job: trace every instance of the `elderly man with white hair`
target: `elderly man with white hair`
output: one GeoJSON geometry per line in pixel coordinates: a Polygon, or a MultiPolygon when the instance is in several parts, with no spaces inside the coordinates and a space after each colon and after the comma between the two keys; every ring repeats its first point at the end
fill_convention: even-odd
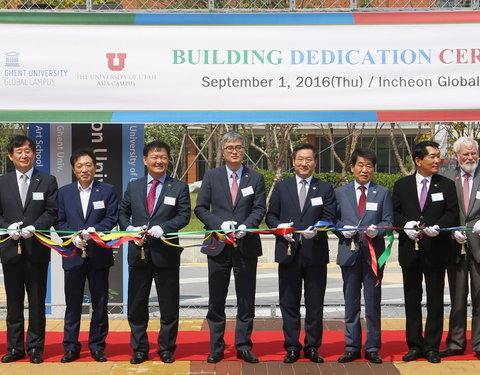
{"type": "Polygon", "coordinates": [[[440,357],[445,357],[464,354],[466,347],[467,301],[469,289],[469,277],[471,288],[472,317],[471,344],[477,358],[480,359],[480,233],[480,178],[478,161],[479,157],[479,150],[477,141],[470,137],[460,137],[453,145],[454,155],[458,163],[457,169],[448,171],[445,175],[455,181],[459,205],[460,221],[462,226],[473,227],[473,231],[456,231],[452,234],[459,245],[458,252],[454,263],[447,268],[451,300],[451,307],[449,325],[449,331],[446,341],[447,349],[440,351],[440,357]]]}

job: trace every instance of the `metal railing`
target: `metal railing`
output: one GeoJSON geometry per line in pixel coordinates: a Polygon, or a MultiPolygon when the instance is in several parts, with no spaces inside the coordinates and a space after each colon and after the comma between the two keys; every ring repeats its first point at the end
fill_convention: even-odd
{"type": "Polygon", "coordinates": [[[0,10],[42,11],[61,11],[116,12],[175,12],[184,11],[207,12],[244,12],[251,11],[274,12],[311,11],[315,12],[324,11],[359,11],[438,10],[442,9],[471,10],[479,9],[480,0],[118,0],[114,1],[102,0],[32,0],[28,1],[14,0],[0,0],[0,10]]]}

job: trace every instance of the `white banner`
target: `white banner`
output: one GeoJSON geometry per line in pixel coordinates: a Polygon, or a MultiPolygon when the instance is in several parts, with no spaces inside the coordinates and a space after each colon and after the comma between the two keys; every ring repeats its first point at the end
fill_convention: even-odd
{"type": "Polygon", "coordinates": [[[4,57],[4,67],[0,72],[0,111],[251,111],[414,111],[437,110],[480,110],[480,23],[465,24],[324,25],[84,25],[0,24],[1,53],[4,57]]]}

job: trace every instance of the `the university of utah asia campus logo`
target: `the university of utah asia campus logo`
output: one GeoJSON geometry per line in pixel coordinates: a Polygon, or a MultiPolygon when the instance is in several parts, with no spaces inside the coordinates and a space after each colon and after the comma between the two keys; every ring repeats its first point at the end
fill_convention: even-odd
{"type": "Polygon", "coordinates": [[[127,53],[106,53],[106,57],[108,61],[108,68],[112,71],[122,71],[125,67],[125,61],[127,57],[127,53]]]}

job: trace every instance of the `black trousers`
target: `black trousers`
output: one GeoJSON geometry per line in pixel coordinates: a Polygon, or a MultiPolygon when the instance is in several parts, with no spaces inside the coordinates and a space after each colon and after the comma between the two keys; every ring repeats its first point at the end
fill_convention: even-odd
{"type": "Polygon", "coordinates": [[[210,348],[211,352],[223,352],[225,348],[224,334],[226,322],[225,307],[231,273],[233,271],[237,301],[237,310],[235,334],[235,345],[238,350],[250,350],[253,345],[251,338],[255,309],[256,273],[258,258],[247,258],[242,256],[239,250],[231,245],[226,245],[221,253],[214,257],[208,256],[209,292],[209,307],[206,319],[209,325],[210,331],[210,348]]]}
{"type": "Polygon", "coordinates": [[[149,317],[148,303],[152,282],[154,279],[158,298],[158,304],[160,312],[160,321],[161,325],[158,340],[159,353],[163,351],[175,352],[179,320],[179,267],[162,268],[156,267],[149,262],[147,267],[129,267],[128,296],[128,320],[131,330],[131,346],[134,352],[139,352],[148,353],[149,347],[147,332],[149,317]]]}
{"type": "Polygon", "coordinates": [[[425,267],[419,264],[411,267],[402,267],[402,271],[404,284],[404,291],[406,322],[406,330],[407,344],[410,349],[416,349],[425,352],[432,350],[438,351],[443,330],[444,300],[444,291],[445,267],[425,267]],[[425,279],[426,293],[426,300],[427,314],[424,335],[422,325],[422,307],[421,305],[423,292],[422,283],[423,278],[425,279]]]}
{"type": "Polygon", "coordinates": [[[108,281],[109,275],[109,268],[101,269],[94,269],[87,260],[81,267],[73,270],[64,270],[65,282],[64,288],[65,292],[66,309],[65,314],[63,347],[65,351],[71,351],[78,352],[82,349],[78,340],[84,294],[85,281],[88,279],[89,289],[91,294],[92,310],[92,315],[90,323],[89,336],[88,344],[90,351],[104,351],[106,345],[105,341],[108,334],[109,323],[108,320],[108,293],[109,285],[108,281]]]}
{"type": "Polygon", "coordinates": [[[299,351],[303,348],[299,340],[301,328],[301,315],[300,308],[302,293],[302,281],[304,285],[306,315],[305,313],[305,336],[304,349],[318,349],[322,342],[323,330],[323,313],[324,299],[327,277],[327,270],[326,265],[313,265],[303,264],[297,256],[291,263],[285,264],[279,264],[279,293],[280,307],[283,321],[284,343],[284,347],[286,351],[294,350],[299,351]]]}
{"type": "Polygon", "coordinates": [[[45,311],[45,303],[47,283],[48,263],[34,263],[24,257],[16,264],[3,264],[4,281],[7,300],[7,344],[9,350],[13,349],[23,352],[25,351],[24,334],[24,300],[26,291],[28,300],[29,312],[26,346],[27,353],[32,349],[38,349],[43,351],[44,347],[46,322],[45,311]]]}

